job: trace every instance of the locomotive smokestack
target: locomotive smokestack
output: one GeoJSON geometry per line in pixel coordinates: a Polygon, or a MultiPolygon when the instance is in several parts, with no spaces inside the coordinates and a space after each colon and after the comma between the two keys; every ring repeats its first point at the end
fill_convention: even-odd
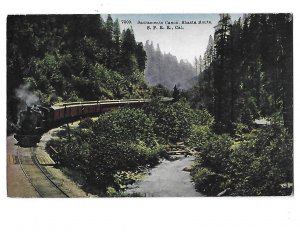
{"type": "Polygon", "coordinates": [[[27,82],[27,84],[21,85],[19,87],[15,92],[17,97],[20,101],[19,110],[20,111],[26,107],[27,106],[31,106],[34,104],[40,103],[39,102],[39,98],[30,90],[30,86],[27,82]]]}

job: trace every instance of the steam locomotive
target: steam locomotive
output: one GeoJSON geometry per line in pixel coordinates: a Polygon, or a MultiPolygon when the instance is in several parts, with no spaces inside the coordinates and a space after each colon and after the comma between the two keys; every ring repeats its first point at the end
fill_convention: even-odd
{"type": "MultiPolygon", "coordinates": [[[[75,102],[65,103],[54,105],[50,107],[46,107],[38,105],[34,105],[31,107],[28,106],[26,110],[19,113],[18,130],[14,137],[15,137],[19,145],[25,147],[35,146],[40,140],[42,134],[48,130],[55,127],[68,122],[74,121],[78,119],[90,116],[95,116],[108,111],[121,107],[125,106],[140,107],[150,102],[150,99],[129,99],[127,100],[113,100],[95,101],[75,102]]],[[[161,101],[164,102],[170,102],[174,99],[170,98],[162,98],[161,101]]]]}

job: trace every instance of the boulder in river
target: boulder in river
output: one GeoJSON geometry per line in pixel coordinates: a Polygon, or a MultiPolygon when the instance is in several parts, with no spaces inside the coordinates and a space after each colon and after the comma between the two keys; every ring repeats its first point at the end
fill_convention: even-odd
{"type": "Polygon", "coordinates": [[[191,166],[183,168],[183,171],[190,172],[192,171],[192,167],[191,166]]]}

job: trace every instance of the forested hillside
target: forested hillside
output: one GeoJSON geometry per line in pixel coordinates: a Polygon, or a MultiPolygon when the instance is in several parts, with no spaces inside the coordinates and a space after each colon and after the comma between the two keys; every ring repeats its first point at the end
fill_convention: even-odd
{"type": "Polygon", "coordinates": [[[121,32],[118,20],[113,21],[110,14],[105,22],[99,15],[24,15],[20,16],[8,16],[7,21],[7,86],[8,120],[16,121],[18,106],[37,102],[45,104],[50,104],[61,101],[93,100],[100,99],[140,98],[147,96],[148,92],[143,73],[145,67],[146,55],[142,43],[136,43],[132,28],[121,32]]]}
{"type": "Polygon", "coordinates": [[[153,42],[146,41],[145,48],[147,59],[145,72],[145,76],[148,83],[152,86],[160,84],[168,89],[173,89],[175,84],[181,89],[185,89],[186,90],[192,87],[195,83],[196,72],[194,67],[188,62],[182,60],[178,61],[176,56],[169,53],[164,55],[160,50],[159,43],[155,49],[153,43],[153,42]]]}
{"type": "Polygon", "coordinates": [[[200,75],[200,81],[194,101],[205,107],[214,115],[216,123],[215,128],[219,133],[224,132],[233,132],[235,123],[244,123],[248,124],[252,122],[257,118],[275,116],[279,122],[283,122],[286,127],[292,132],[293,112],[293,31],[292,16],[289,14],[252,14],[232,23],[229,14],[223,14],[218,24],[215,29],[214,39],[210,38],[209,43],[202,62],[204,71],[200,75]]]}
{"type": "Polygon", "coordinates": [[[221,14],[214,36],[209,38],[209,42],[201,64],[204,71],[200,74],[199,83],[190,92],[190,98],[194,105],[201,108],[206,108],[214,117],[214,124],[211,131],[205,127],[195,127],[188,142],[200,152],[191,174],[198,190],[208,195],[254,196],[271,195],[290,195],[293,191],[293,23],[291,14],[251,14],[232,23],[229,14],[221,14]]]}

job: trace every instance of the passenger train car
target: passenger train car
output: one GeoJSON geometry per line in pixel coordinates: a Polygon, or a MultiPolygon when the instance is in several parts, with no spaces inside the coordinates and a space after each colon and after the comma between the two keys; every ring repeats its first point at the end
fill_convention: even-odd
{"type": "MultiPolygon", "coordinates": [[[[129,99],[127,100],[112,100],[96,101],[74,102],[57,104],[50,107],[46,107],[35,105],[32,107],[27,107],[27,110],[20,112],[19,117],[18,126],[18,130],[14,137],[15,137],[21,147],[22,146],[28,147],[36,145],[39,141],[43,133],[50,129],[60,125],[64,123],[70,122],[82,118],[90,116],[95,116],[108,111],[121,107],[125,106],[136,107],[140,107],[150,102],[150,99],[129,99]]],[[[174,99],[170,98],[162,98],[161,101],[164,102],[170,102],[174,99]]]]}

